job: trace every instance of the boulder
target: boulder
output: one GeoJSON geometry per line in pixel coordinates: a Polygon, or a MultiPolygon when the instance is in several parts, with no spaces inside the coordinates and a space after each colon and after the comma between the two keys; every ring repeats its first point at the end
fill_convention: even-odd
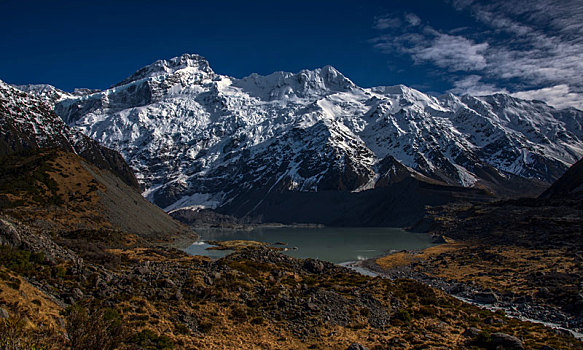
{"type": "Polygon", "coordinates": [[[18,247],[22,244],[22,240],[16,228],[13,224],[5,220],[0,219],[0,245],[8,245],[14,247],[18,247]]]}
{"type": "Polygon", "coordinates": [[[325,268],[325,267],[322,261],[311,259],[307,259],[304,263],[303,268],[309,272],[316,273],[318,274],[323,272],[325,268]]]}
{"type": "Polygon", "coordinates": [[[500,347],[506,350],[520,350],[524,349],[524,347],[521,340],[516,337],[500,332],[496,332],[491,334],[491,343],[493,347],[497,349],[500,347]]]}
{"type": "Polygon", "coordinates": [[[498,302],[499,300],[498,296],[492,291],[490,290],[491,291],[479,292],[474,294],[474,298],[478,303],[487,304],[493,304],[498,302]]]}

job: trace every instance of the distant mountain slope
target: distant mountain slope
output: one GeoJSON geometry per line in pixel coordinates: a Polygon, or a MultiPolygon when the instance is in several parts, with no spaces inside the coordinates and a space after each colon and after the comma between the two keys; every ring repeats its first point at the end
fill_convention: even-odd
{"type": "Polygon", "coordinates": [[[541,102],[520,100],[503,94],[480,97],[447,95],[436,98],[404,86],[360,88],[331,66],[296,73],[278,72],[265,76],[254,74],[241,79],[216,74],[205,59],[197,55],[185,55],[168,60],[161,60],[143,68],[108,90],[77,96],[65,93],[51,97],[55,110],[69,125],[78,127],[86,134],[119,151],[136,171],[147,198],[168,211],[186,207],[206,207],[229,213],[234,208],[249,208],[248,214],[261,215],[262,198],[290,192],[306,193],[327,191],[358,192],[381,188],[387,183],[384,165],[388,162],[407,170],[407,174],[455,186],[482,188],[503,195],[538,194],[583,155],[583,112],[575,109],[557,110],[541,102]],[[261,193],[251,200],[246,193],[261,193]]]}
{"type": "Polygon", "coordinates": [[[539,198],[544,199],[549,199],[556,198],[561,199],[574,198],[583,199],[583,158],[569,168],[566,173],[557,180],[551,187],[541,194],[539,198]]]}

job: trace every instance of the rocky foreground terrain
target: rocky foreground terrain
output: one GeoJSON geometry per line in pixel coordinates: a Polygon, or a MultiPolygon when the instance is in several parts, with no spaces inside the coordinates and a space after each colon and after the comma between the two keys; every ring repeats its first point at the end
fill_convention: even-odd
{"type": "Polygon", "coordinates": [[[583,348],[583,344],[572,337],[540,325],[508,318],[501,312],[491,312],[462,302],[440,291],[410,279],[393,280],[360,275],[346,268],[320,261],[294,259],[264,247],[244,248],[225,258],[215,261],[202,257],[190,256],[165,244],[186,232],[175,231],[163,241],[148,233],[130,232],[92,209],[99,194],[111,191],[109,187],[101,187],[96,179],[76,177],[74,182],[89,192],[77,191],[79,198],[72,204],[67,179],[73,178],[75,166],[63,166],[63,157],[77,166],[83,160],[79,156],[52,150],[42,161],[33,162],[37,154],[1,162],[0,185],[3,203],[0,219],[0,328],[0,344],[6,348],[137,349],[332,349],[495,348],[499,345],[506,349],[564,349],[583,348]],[[77,225],[62,225],[68,214],[77,225]],[[22,181],[14,181],[15,172],[25,177],[22,181]],[[27,172],[14,170],[27,163],[27,172]],[[91,183],[98,188],[91,192],[91,183]],[[28,186],[8,186],[21,183],[28,186]]]}

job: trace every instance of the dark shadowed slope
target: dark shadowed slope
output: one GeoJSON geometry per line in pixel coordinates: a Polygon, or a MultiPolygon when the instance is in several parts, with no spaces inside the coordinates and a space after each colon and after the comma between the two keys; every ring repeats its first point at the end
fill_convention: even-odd
{"type": "Polygon", "coordinates": [[[539,198],[544,199],[566,198],[577,199],[583,199],[583,159],[581,159],[567,170],[564,175],[559,178],[553,185],[542,194],[541,194],[539,198]]]}

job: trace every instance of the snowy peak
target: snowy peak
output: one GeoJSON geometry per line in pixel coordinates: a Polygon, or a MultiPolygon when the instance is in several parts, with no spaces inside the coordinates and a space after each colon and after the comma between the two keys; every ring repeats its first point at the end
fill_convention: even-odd
{"type": "Polygon", "coordinates": [[[75,93],[71,94],[47,84],[31,84],[27,85],[19,85],[14,87],[22,91],[31,94],[53,108],[55,104],[62,100],[75,97],[81,95],[76,95],[75,93]]]}
{"type": "Polygon", "coordinates": [[[262,76],[255,73],[234,82],[233,85],[241,88],[248,93],[263,100],[270,101],[280,99],[305,98],[328,95],[329,93],[348,91],[357,87],[356,85],[333,67],[328,65],[314,70],[302,70],[298,73],[282,72],[276,72],[266,76],[262,76]]]}
{"type": "Polygon", "coordinates": [[[202,56],[195,54],[183,54],[183,55],[166,60],[159,60],[138,70],[132,75],[114,86],[122,86],[139,80],[161,76],[166,76],[181,72],[194,75],[200,78],[208,77],[214,75],[214,73],[210,67],[209,62],[202,56]]]}

